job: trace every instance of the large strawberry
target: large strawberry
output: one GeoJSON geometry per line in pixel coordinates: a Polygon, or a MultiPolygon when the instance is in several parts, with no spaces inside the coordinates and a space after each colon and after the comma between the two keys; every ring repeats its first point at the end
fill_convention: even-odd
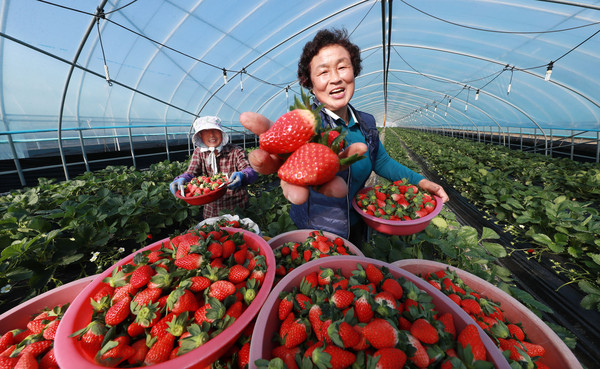
{"type": "Polygon", "coordinates": [[[298,148],[312,139],[317,133],[320,121],[319,114],[320,107],[314,111],[312,110],[308,95],[301,91],[302,102],[295,96],[295,104],[290,108],[294,109],[284,114],[265,132],[259,136],[259,147],[264,150],[272,154],[282,154],[294,152],[298,148]]]}
{"type": "Polygon", "coordinates": [[[278,170],[278,174],[279,178],[289,183],[306,186],[320,185],[331,181],[339,170],[341,165],[348,165],[365,157],[356,155],[340,160],[335,152],[330,148],[322,144],[312,142],[303,145],[295,151],[292,154],[278,170]]]}

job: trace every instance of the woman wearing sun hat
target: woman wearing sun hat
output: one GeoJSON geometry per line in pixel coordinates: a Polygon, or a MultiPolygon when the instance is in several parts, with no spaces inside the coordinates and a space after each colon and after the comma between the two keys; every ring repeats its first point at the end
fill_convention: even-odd
{"type": "Polygon", "coordinates": [[[248,194],[244,186],[257,180],[258,174],[251,166],[243,149],[229,142],[230,138],[221,125],[221,119],[216,116],[204,116],[196,119],[193,124],[195,133],[191,139],[195,147],[187,170],[182,174],[176,177],[170,185],[170,189],[174,196],[178,188],[198,176],[211,176],[218,173],[226,173],[229,177],[228,189],[225,195],[216,201],[204,205],[203,214],[205,219],[218,216],[220,211],[226,209],[232,210],[237,207],[245,208],[248,200],[248,194]]]}

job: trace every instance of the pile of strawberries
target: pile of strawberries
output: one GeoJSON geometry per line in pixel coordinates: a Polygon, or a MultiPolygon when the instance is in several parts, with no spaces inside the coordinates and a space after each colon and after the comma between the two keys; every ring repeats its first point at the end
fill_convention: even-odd
{"type": "Polygon", "coordinates": [[[323,231],[315,231],[310,232],[306,240],[301,243],[297,242],[288,242],[277,248],[274,252],[276,263],[276,283],[284,276],[289,273],[297,267],[312,260],[329,256],[340,255],[352,255],[352,254],[342,238],[337,237],[333,240],[324,235],[323,231]]]}
{"type": "Polygon", "coordinates": [[[430,296],[417,288],[415,284],[403,278],[395,278],[388,269],[368,263],[365,267],[358,263],[356,268],[348,277],[329,267],[306,274],[299,286],[295,286],[290,290],[281,292],[278,313],[281,324],[273,339],[272,360],[262,359],[256,361],[258,368],[285,367],[289,369],[313,367],[339,369],[354,367],[387,369],[408,367],[415,368],[493,368],[493,363],[485,361],[487,352],[474,323],[457,332],[452,313],[438,314],[430,296]]]}
{"type": "Polygon", "coordinates": [[[281,116],[268,130],[259,136],[259,148],[269,153],[279,156],[284,162],[277,172],[280,179],[289,183],[306,186],[320,185],[331,181],[339,170],[341,165],[349,165],[365,157],[356,155],[340,160],[337,155],[345,146],[344,138],[346,133],[341,133],[341,127],[336,129],[323,131],[319,115],[322,105],[312,110],[309,96],[301,90],[301,101],[296,95],[294,105],[290,107],[290,111],[281,116]]]}
{"type": "Polygon", "coordinates": [[[431,285],[440,290],[448,296],[474,319],[477,323],[505,353],[508,358],[512,368],[534,368],[543,369],[548,367],[538,360],[545,354],[545,347],[533,343],[529,340],[518,322],[511,322],[505,318],[499,303],[494,302],[487,297],[469,288],[456,273],[448,269],[426,274],[424,277],[431,285]]]}
{"type": "Polygon", "coordinates": [[[188,182],[184,191],[184,196],[187,197],[198,196],[205,195],[215,190],[222,185],[226,185],[228,181],[227,176],[223,173],[218,173],[210,177],[206,176],[199,176],[194,178],[188,182]]]}
{"type": "Polygon", "coordinates": [[[105,279],[95,295],[89,297],[94,313],[86,327],[72,334],[92,361],[108,367],[128,367],[158,364],[194,350],[219,334],[241,316],[254,299],[265,279],[267,268],[265,258],[245,243],[242,233],[230,233],[215,226],[205,226],[197,230],[177,236],[157,248],[137,253],[129,263],[114,268],[111,276],[105,279]]]}
{"type": "Polygon", "coordinates": [[[0,368],[5,369],[17,368],[18,369],[57,369],[58,365],[54,355],[54,350],[53,345],[56,332],[59,323],[64,313],[68,307],[68,304],[55,306],[51,309],[45,309],[37,314],[21,329],[16,329],[6,332],[0,336],[0,368]]]}
{"type": "Polygon", "coordinates": [[[428,215],[435,209],[437,202],[431,195],[421,192],[416,185],[408,183],[407,179],[394,181],[388,185],[377,185],[365,192],[359,192],[355,197],[356,205],[366,214],[388,220],[395,220],[399,221],[419,219],[428,215]]]}

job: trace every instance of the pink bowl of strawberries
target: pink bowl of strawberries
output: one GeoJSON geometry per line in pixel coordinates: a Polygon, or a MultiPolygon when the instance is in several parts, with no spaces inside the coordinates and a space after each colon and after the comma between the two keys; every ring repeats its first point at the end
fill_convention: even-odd
{"type": "Polygon", "coordinates": [[[275,259],[271,248],[261,237],[251,232],[232,228],[206,227],[156,242],[126,257],[102,273],[75,298],[62,320],[56,335],[55,355],[61,368],[134,367],[152,365],[156,368],[204,368],[223,355],[253,321],[269,294],[275,277],[275,259]]]}
{"type": "Polygon", "coordinates": [[[196,177],[186,184],[184,191],[184,196],[181,195],[180,191],[176,191],[175,196],[191,205],[198,206],[213,202],[224,196],[227,190],[227,176],[221,172],[210,177],[204,176],[196,177]]]}
{"type": "Polygon", "coordinates": [[[397,181],[384,186],[379,185],[372,187],[366,187],[359,191],[355,196],[352,203],[353,207],[371,228],[379,232],[392,235],[409,235],[423,231],[431,221],[435,217],[441,212],[443,205],[441,198],[424,193],[416,186],[409,184],[405,181],[397,181]]]}
{"type": "Polygon", "coordinates": [[[453,301],[467,311],[498,344],[501,350],[506,350],[510,351],[509,359],[517,365],[530,361],[536,364],[538,369],[550,367],[561,368],[582,369],[581,365],[573,353],[558,335],[535,314],[513,297],[492,284],[464,270],[439,262],[420,259],[404,259],[394,262],[393,264],[424,279],[441,290],[445,294],[452,297],[453,301]],[[478,305],[471,306],[475,300],[478,305]]]}
{"type": "Polygon", "coordinates": [[[283,361],[288,368],[303,367],[299,362],[306,360],[319,367],[347,368],[354,367],[375,367],[375,360],[379,360],[382,367],[449,367],[445,362],[451,362],[453,367],[464,366],[509,369],[508,363],[489,337],[471,319],[467,314],[443,294],[425,281],[395,266],[375,259],[353,256],[332,256],[303,264],[284,277],[273,289],[257,318],[255,326],[264,328],[254,330],[251,341],[249,365],[250,369],[278,364],[273,361],[283,361]]]}

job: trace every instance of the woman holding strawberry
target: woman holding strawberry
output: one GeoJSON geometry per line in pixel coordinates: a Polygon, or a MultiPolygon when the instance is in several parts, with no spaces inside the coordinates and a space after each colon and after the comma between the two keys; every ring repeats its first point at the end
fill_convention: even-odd
{"type": "Polygon", "coordinates": [[[244,186],[257,180],[257,174],[251,166],[243,149],[229,142],[229,135],[222,129],[220,118],[215,116],[204,116],[196,119],[193,124],[195,133],[191,139],[195,147],[187,171],[176,177],[170,185],[170,189],[173,194],[182,186],[196,177],[203,175],[209,177],[219,173],[227,173],[229,177],[228,189],[225,195],[216,201],[204,205],[203,214],[205,219],[218,216],[220,211],[225,209],[244,208],[248,200],[248,194],[244,186]]]}
{"type": "MultiPolygon", "coordinates": [[[[282,180],[281,185],[285,196],[292,204],[290,215],[298,228],[320,229],[329,231],[352,240],[362,241],[361,217],[351,207],[352,198],[365,184],[372,171],[391,181],[407,178],[410,183],[417,183],[420,188],[440,197],[445,203],[449,197],[441,186],[428,180],[394,160],[388,155],[379,139],[375,118],[371,115],[357,110],[349,104],[355,90],[355,79],[361,71],[360,49],[350,41],[345,30],[321,30],[304,47],[298,66],[298,77],[301,86],[309,89],[314,98],[313,107],[323,105],[319,115],[320,127],[316,127],[314,134],[328,128],[338,128],[345,136],[346,149],[339,154],[340,159],[349,157],[354,154],[365,155],[368,160],[358,160],[347,166],[342,165],[334,178],[316,188],[282,180]]],[[[251,152],[249,156],[250,163],[259,173],[268,174],[278,171],[281,179],[282,158],[271,151],[264,150],[261,141],[261,148],[251,152]]],[[[244,112],[240,117],[240,121],[246,128],[259,135],[267,132],[274,124],[264,116],[251,112],[244,112]]],[[[265,144],[273,144],[265,139],[265,144]]]]}

